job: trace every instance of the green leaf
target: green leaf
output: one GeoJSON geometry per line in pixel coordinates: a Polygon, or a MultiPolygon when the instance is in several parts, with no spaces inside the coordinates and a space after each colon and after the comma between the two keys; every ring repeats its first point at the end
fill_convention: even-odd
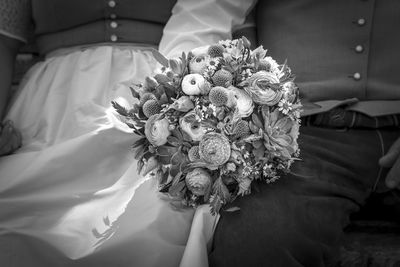
{"type": "Polygon", "coordinates": [[[188,166],[189,162],[187,158],[186,157],[185,155],[185,160],[182,162],[181,163],[179,166],[180,171],[185,171],[188,166]]]}
{"type": "MultiPolygon", "coordinates": [[[[164,171],[160,168],[159,172],[160,171],[164,172],[163,173],[160,178],[160,183],[161,187],[166,187],[166,185],[164,184],[168,183],[169,173],[169,171],[164,171]]],[[[162,190],[159,191],[162,192],[162,190]]]]}
{"type": "Polygon", "coordinates": [[[140,138],[140,139],[134,142],[131,146],[132,148],[136,148],[142,145],[145,145],[147,143],[147,139],[145,138],[140,138]]]}
{"type": "Polygon", "coordinates": [[[132,95],[134,98],[139,99],[140,98],[140,94],[132,87],[129,87],[132,95]]]}
{"type": "Polygon", "coordinates": [[[209,186],[206,190],[205,194],[204,195],[204,201],[205,203],[209,202],[210,197],[211,193],[211,187],[209,186]]]}
{"type": "Polygon", "coordinates": [[[141,146],[139,147],[135,150],[134,157],[137,161],[140,157],[141,159],[144,155],[145,154],[149,151],[148,150],[146,146],[141,146]]]}
{"type": "Polygon", "coordinates": [[[179,165],[177,164],[171,164],[171,167],[169,172],[171,176],[171,177],[175,177],[180,171],[179,169],[179,165]]]}
{"type": "Polygon", "coordinates": [[[167,146],[164,145],[157,148],[156,154],[158,155],[159,159],[160,162],[165,165],[170,164],[170,161],[172,156],[178,149],[177,147],[167,146]]]}
{"type": "Polygon", "coordinates": [[[223,203],[219,195],[212,195],[211,199],[212,199],[210,203],[211,210],[211,214],[214,215],[218,214],[223,204],[223,203]]]}
{"type": "Polygon", "coordinates": [[[178,138],[174,136],[171,135],[167,137],[167,139],[168,143],[172,145],[173,146],[179,146],[180,144],[180,142],[178,138]]]}
{"type": "Polygon", "coordinates": [[[171,69],[174,73],[179,74],[181,73],[182,69],[179,62],[175,59],[170,59],[168,62],[171,69]]]}
{"type": "Polygon", "coordinates": [[[253,113],[252,116],[252,121],[255,125],[256,126],[259,128],[263,129],[263,125],[261,120],[257,114],[253,113]]]}
{"type": "Polygon", "coordinates": [[[127,121],[125,123],[129,128],[133,129],[137,129],[137,127],[133,124],[127,121]]]}
{"type": "Polygon", "coordinates": [[[160,105],[168,104],[169,102],[168,96],[167,96],[165,92],[160,96],[160,100],[159,98],[158,102],[160,105]]]}
{"type": "Polygon", "coordinates": [[[137,165],[137,170],[138,174],[140,174],[144,165],[144,164],[143,160],[138,160],[137,165]]]}
{"type": "Polygon", "coordinates": [[[257,149],[262,146],[263,146],[263,142],[261,140],[257,140],[252,143],[253,147],[257,149]]]}
{"type": "Polygon", "coordinates": [[[133,132],[136,134],[140,136],[145,137],[144,128],[140,128],[142,129],[137,129],[133,132]]]}
{"type": "Polygon", "coordinates": [[[157,157],[151,156],[147,161],[145,165],[144,164],[144,169],[142,169],[141,175],[145,176],[146,175],[150,172],[159,167],[161,166],[156,158],[157,157]]]}
{"type": "Polygon", "coordinates": [[[171,164],[175,165],[179,165],[181,162],[185,161],[185,154],[178,150],[176,153],[175,152],[171,158],[171,164]]]}
{"type": "Polygon", "coordinates": [[[168,59],[157,50],[155,49],[151,49],[151,51],[153,55],[154,58],[162,65],[166,67],[168,67],[169,66],[168,61],[168,59]]]}
{"type": "Polygon", "coordinates": [[[174,185],[171,185],[169,189],[169,194],[172,196],[178,197],[182,196],[186,187],[186,183],[183,181],[181,181],[174,185]]]}
{"type": "Polygon", "coordinates": [[[221,179],[221,177],[220,177],[214,182],[213,187],[213,194],[218,195],[225,205],[230,200],[231,196],[228,189],[221,179]]]}
{"type": "Polygon", "coordinates": [[[190,145],[191,147],[190,143],[192,140],[192,139],[189,134],[185,133],[187,132],[182,131],[183,140],[185,141],[185,145],[187,145],[188,143],[186,142],[189,142],[189,147],[190,145]]]}
{"type": "Polygon", "coordinates": [[[172,155],[178,151],[178,149],[177,147],[162,145],[164,146],[159,146],[157,149],[157,154],[161,156],[167,156],[171,157],[172,155]]]}
{"type": "Polygon", "coordinates": [[[171,131],[172,135],[176,137],[178,140],[179,141],[183,140],[183,135],[181,131],[177,128],[175,128],[175,129],[171,131]]]}
{"type": "Polygon", "coordinates": [[[120,115],[124,116],[128,116],[129,113],[127,109],[126,109],[115,101],[111,101],[111,103],[114,108],[120,115]]]}
{"type": "Polygon", "coordinates": [[[172,185],[174,185],[179,184],[177,183],[181,180],[183,173],[181,172],[176,173],[173,177],[174,177],[172,181],[172,185]]]}

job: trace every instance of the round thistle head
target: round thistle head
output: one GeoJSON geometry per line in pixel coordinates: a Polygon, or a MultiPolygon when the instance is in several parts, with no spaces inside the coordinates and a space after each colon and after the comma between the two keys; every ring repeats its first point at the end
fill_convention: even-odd
{"type": "Polygon", "coordinates": [[[153,99],[146,101],[143,105],[143,111],[144,115],[148,118],[152,116],[153,115],[157,114],[161,111],[161,107],[158,103],[158,101],[153,99]]]}
{"type": "Polygon", "coordinates": [[[218,44],[213,44],[215,45],[211,45],[208,49],[208,55],[210,55],[212,57],[223,57],[223,53],[224,49],[222,45],[218,44]]]}
{"type": "Polygon", "coordinates": [[[193,162],[194,162],[200,159],[199,150],[199,146],[193,146],[193,148],[192,146],[188,152],[188,156],[190,161],[193,162]]]}
{"type": "Polygon", "coordinates": [[[227,87],[231,85],[232,84],[233,76],[229,71],[221,69],[221,70],[216,71],[212,78],[212,80],[215,86],[220,86],[227,87]]]}
{"type": "Polygon", "coordinates": [[[140,106],[143,106],[145,102],[147,102],[149,100],[157,100],[156,96],[154,94],[150,93],[144,93],[140,98],[140,106]]]}
{"type": "Polygon", "coordinates": [[[239,120],[241,121],[238,121],[233,131],[235,138],[239,138],[244,137],[250,134],[250,130],[248,124],[248,122],[244,120],[239,120]]]}
{"type": "Polygon", "coordinates": [[[209,99],[212,104],[218,107],[221,106],[226,105],[229,99],[228,93],[226,89],[224,87],[218,86],[212,88],[209,93],[209,99]]]}

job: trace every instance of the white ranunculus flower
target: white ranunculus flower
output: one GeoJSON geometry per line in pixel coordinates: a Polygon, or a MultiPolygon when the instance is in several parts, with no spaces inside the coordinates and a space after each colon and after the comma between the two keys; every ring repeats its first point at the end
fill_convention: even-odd
{"type": "Polygon", "coordinates": [[[245,91],[241,89],[232,86],[228,88],[233,97],[237,109],[239,114],[242,118],[250,116],[252,113],[254,108],[254,104],[252,99],[249,94],[245,91]]]}
{"type": "Polygon", "coordinates": [[[269,72],[263,71],[259,71],[248,78],[245,82],[246,86],[245,87],[246,92],[250,94],[254,102],[261,105],[265,105],[272,106],[278,103],[282,97],[283,94],[281,90],[272,87],[272,85],[279,83],[279,78],[274,74],[269,72]]]}
{"type": "Polygon", "coordinates": [[[193,74],[189,74],[185,76],[184,77],[182,81],[182,91],[187,95],[204,95],[208,93],[210,89],[210,86],[203,76],[199,74],[195,73],[193,74]]]}
{"type": "Polygon", "coordinates": [[[150,117],[146,122],[145,127],[145,135],[146,137],[152,145],[157,146],[161,146],[167,143],[167,139],[170,134],[169,125],[169,121],[165,118],[159,118],[162,116],[159,114],[155,114],[150,117]]]}

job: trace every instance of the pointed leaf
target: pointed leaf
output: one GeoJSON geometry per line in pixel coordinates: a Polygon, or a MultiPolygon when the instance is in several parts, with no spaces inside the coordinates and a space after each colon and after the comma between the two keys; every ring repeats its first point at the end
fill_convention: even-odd
{"type": "Polygon", "coordinates": [[[122,106],[116,101],[111,101],[112,105],[114,108],[120,115],[124,116],[128,116],[129,113],[127,109],[124,109],[126,108],[122,106]]]}
{"type": "Polygon", "coordinates": [[[134,98],[139,99],[140,98],[140,94],[132,87],[129,87],[132,95],[134,98]]]}
{"type": "Polygon", "coordinates": [[[160,163],[158,161],[156,157],[152,156],[147,161],[145,165],[144,163],[144,168],[142,170],[141,175],[145,176],[150,172],[159,167],[160,167],[160,163]]]}
{"type": "Polygon", "coordinates": [[[262,121],[261,120],[258,116],[257,114],[253,113],[252,116],[252,120],[255,125],[256,127],[257,125],[257,127],[262,129],[263,127],[262,121]]]}
{"type": "Polygon", "coordinates": [[[180,74],[181,70],[180,63],[179,64],[178,60],[174,59],[171,59],[167,62],[169,62],[169,65],[172,71],[177,74],[180,74]]]}
{"type": "Polygon", "coordinates": [[[172,145],[173,146],[179,146],[180,144],[179,139],[176,137],[171,135],[167,137],[167,139],[168,143],[172,145]]]}
{"type": "Polygon", "coordinates": [[[169,194],[173,195],[171,196],[176,196],[178,197],[184,194],[183,193],[183,192],[186,186],[186,183],[183,181],[181,181],[174,185],[169,188],[169,194]]]}
{"type": "Polygon", "coordinates": [[[157,50],[156,49],[152,49],[151,51],[153,55],[154,58],[162,65],[166,67],[170,66],[168,64],[168,59],[157,50]]]}
{"type": "Polygon", "coordinates": [[[182,176],[183,173],[181,172],[176,173],[173,177],[174,177],[172,181],[172,185],[175,185],[181,180],[182,176]]]}
{"type": "Polygon", "coordinates": [[[137,172],[140,174],[144,165],[144,164],[143,160],[139,160],[137,163],[137,172]]]}
{"type": "Polygon", "coordinates": [[[145,145],[147,143],[147,139],[145,138],[140,138],[140,139],[134,142],[131,146],[132,148],[136,148],[142,145],[145,145]]]}

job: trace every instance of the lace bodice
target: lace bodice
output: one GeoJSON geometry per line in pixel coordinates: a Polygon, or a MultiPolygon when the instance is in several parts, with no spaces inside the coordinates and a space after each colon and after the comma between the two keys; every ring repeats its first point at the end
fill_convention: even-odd
{"type": "Polygon", "coordinates": [[[28,33],[31,10],[30,4],[30,0],[0,0],[0,33],[13,38],[26,42],[27,37],[28,33]]]}

